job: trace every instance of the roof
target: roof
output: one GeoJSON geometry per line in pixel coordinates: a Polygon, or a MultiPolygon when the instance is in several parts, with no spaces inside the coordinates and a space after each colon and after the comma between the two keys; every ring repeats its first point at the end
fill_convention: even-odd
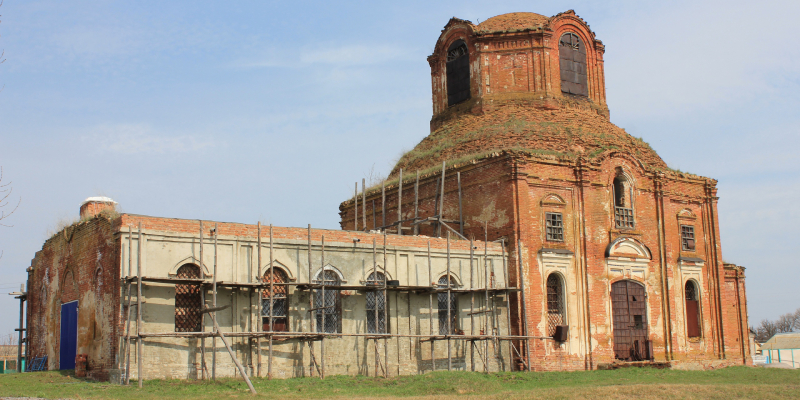
{"type": "Polygon", "coordinates": [[[794,332],[789,333],[780,333],[776,334],[760,346],[762,350],[781,349],[800,349],[800,333],[794,332]]]}
{"type": "Polygon", "coordinates": [[[578,108],[562,108],[550,110],[527,107],[506,106],[480,115],[464,114],[450,119],[424,139],[412,150],[403,155],[397,163],[390,175],[395,176],[402,167],[405,171],[424,170],[440,166],[443,161],[462,160],[504,150],[519,150],[550,157],[576,159],[579,155],[591,160],[598,157],[608,150],[616,150],[634,157],[646,167],[663,170],[669,167],[647,143],[630,135],[593,110],[578,108]]]}
{"type": "Polygon", "coordinates": [[[527,12],[518,12],[514,13],[509,13],[500,15],[490,18],[476,26],[476,33],[513,32],[529,30],[533,30],[548,24],[549,18],[539,14],[527,12]]]}

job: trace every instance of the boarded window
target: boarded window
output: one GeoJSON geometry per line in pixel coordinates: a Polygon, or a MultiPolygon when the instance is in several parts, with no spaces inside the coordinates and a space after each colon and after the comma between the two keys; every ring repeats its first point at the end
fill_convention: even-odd
{"type": "MultiPolygon", "coordinates": [[[[197,332],[201,331],[201,306],[202,304],[201,285],[192,283],[180,283],[175,285],[175,332],[197,332]]],[[[192,264],[185,264],[177,270],[176,279],[201,279],[201,271],[199,266],[192,264]]]]}
{"type": "Polygon", "coordinates": [[[266,271],[263,276],[262,281],[266,283],[272,282],[273,289],[271,292],[269,287],[262,291],[262,331],[288,331],[288,287],[285,285],[288,281],[288,276],[281,268],[273,268],[266,271]],[[270,304],[272,307],[271,313],[272,317],[272,321],[270,321],[270,304]]]}
{"type": "Polygon", "coordinates": [[[697,338],[701,337],[700,328],[699,296],[697,285],[692,281],[687,281],[685,285],[686,318],[687,320],[687,336],[691,338],[697,338]]]}
{"type": "MultiPolygon", "coordinates": [[[[387,309],[385,296],[383,291],[371,291],[366,294],[367,333],[387,333],[386,313],[387,309]],[[376,330],[376,320],[378,322],[376,330]]],[[[367,279],[367,285],[381,287],[385,286],[385,275],[380,272],[372,272],[367,279]]]]}
{"type": "Polygon", "coordinates": [[[588,96],[587,83],[586,52],[585,45],[578,36],[573,33],[565,33],[561,38],[559,42],[560,73],[561,75],[561,88],[562,92],[576,95],[588,96]]]}
{"type": "MultiPolygon", "coordinates": [[[[319,289],[314,292],[314,303],[317,332],[332,333],[341,333],[341,298],[339,290],[326,288],[323,295],[323,290],[319,289]]],[[[338,276],[334,271],[326,270],[321,273],[314,283],[335,286],[341,284],[338,276]]]]}
{"type": "Polygon", "coordinates": [[[464,40],[457,40],[448,48],[446,63],[447,90],[448,98],[448,107],[462,102],[470,98],[470,82],[469,59],[468,49],[464,40]]]}
{"type": "Polygon", "coordinates": [[[548,241],[563,241],[563,221],[561,213],[545,213],[546,221],[546,236],[548,241]]]}
{"type": "Polygon", "coordinates": [[[690,225],[681,225],[681,235],[682,249],[685,251],[695,251],[695,240],[694,227],[690,225]]]}
{"type": "MultiPolygon", "coordinates": [[[[438,293],[438,310],[439,334],[442,335],[453,334],[457,332],[458,310],[457,299],[456,294],[451,292],[449,297],[447,293],[438,293]]],[[[448,286],[448,276],[442,276],[438,282],[438,287],[445,290],[448,286]]],[[[451,276],[450,281],[450,287],[453,288],[454,281],[451,276]]]]}
{"type": "Polygon", "coordinates": [[[553,336],[556,330],[556,326],[561,325],[566,325],[564,293],[563,282],[560,275],[555,273],[553,273],[548,276],[546,284],[547,292],[547,312],[548,336],[553,336]]]}

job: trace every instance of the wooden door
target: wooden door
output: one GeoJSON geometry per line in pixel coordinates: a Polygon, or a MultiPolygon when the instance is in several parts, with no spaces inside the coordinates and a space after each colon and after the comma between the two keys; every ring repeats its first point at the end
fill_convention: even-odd
{"type": "Polygon", "coordinates": [[[633,281],[624,280],[612,283],[612,312],[614,335],[614,352],[617,359],[629,361],[637,361],[649,358],[647,349],[648,329],[645,288],[640,284],[633,281]]]}

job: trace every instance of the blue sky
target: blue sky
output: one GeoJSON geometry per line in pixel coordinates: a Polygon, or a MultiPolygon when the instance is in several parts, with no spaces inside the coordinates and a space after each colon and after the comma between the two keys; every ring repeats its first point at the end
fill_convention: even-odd
{"type": "MultiPolygon", "coordinates": [[[[338,228],[338,205],[371,170],[386,175],[398,157],[427,135],[431,112],[429,68],[426,61],[444,24],[453,16],[477,22],[505,12],[528,11],[549,15],[575,8],[606,45],[606,83],[612,122],[650,143],[671,167],[718,179],[723,259],[747,267],[747,291],[751,324],[799,308],[800,172],[795,154],[800,153],[800,47],[793,38],[800,1],[757,1],[588,2],[534,1],[341,2],[71,1],[6,0],[1,9],[0,44],[7,60],[0,68],[0,164],[22,202],[8,229],[0,227],[0,294],[24,281],[25,268],[59,221],[76,217],[82,199],[100,194],[114,198],[125,212],[162,216],[296,226],[338,228]]],[[[12,331],[17,321],[17,302],[5,294],[0,295],[0,333],[12,331]]]]}

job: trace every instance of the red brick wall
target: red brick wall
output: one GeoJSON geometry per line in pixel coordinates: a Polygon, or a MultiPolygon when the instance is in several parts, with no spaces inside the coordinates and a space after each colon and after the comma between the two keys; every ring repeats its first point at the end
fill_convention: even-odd
{"type": "Polygon", "coordinates": [[[77,300],[79,304],[78,317],[78,335],[77,354],[88,354],[89,369],[88,373],[90,377],[104,380],[108,378],[108,370],[114,367],[118,333],[119,283],[119,271],[118,267],[119,245],[114,240],[110,220],[105,217],[98,217],[74,224],[47,240],[34,259],[29,272],[28,335],[30,342],[28,353],[30,357],[48,356],[48,369],[59,369],[59,364],[61,304],[77,300]]]}
{"type": "MultiPolygon", "coordinates": [[[[483,221],[488,220],[489,241],[506,236],[511,280],[517,282],[517,239],[523,241],[528,332],[532,336],[546,336],[546,304],[543,283],[546,277],[541,274],[537,257],[540,248],[562,248],[573,252],[576,279],[568,285],[580,294],[578,304],[570,304],[585,314],[570,323],[571,329],[582,330],[581,344],[586,350],[585,357],[554,347],[551,341],[532,340],[531,355],[534,369],[549,370],[594,368],[600,363],[614,362],[610,283],[621,278],[608,276],[605,248],[617,237],[632,237],[645,245],[651,254],[644,283],[647,290],[649,332],[657,360],[711,360],[723,357],[720,350],[724,339],[728,359],[741,358],[741,334],[738,328],[744,308],[743,275],[737,292],[732,284],[722,285],[719,292],[716,283],[722,274],[714,181],[674,174],[666,176],[644,170],[636,160],[619,154],[609,154],[582,168],[571,162],[535,160],[504,153],[478,162],[448,169],[445,187],[445,219],[458,219],[456,170],[461,172],[463,212],[466,236],[483,237],[483,221]],[[686,337],[683,296],[685,282],[678,263],[678,257],[703,258],[701,296],[702,340],[690,342],[686,337]],[[622,231],[614,228],[612,188],[617,166],[621,167],[634,181],[635,230],[622,231]],[[564,216],[565,238],[563,243],[546,242],[543,216],[545,211],[560,211],[564,216]],[[680,232],[681,223],[695,226],[696,251],[682,251],[680,232]],[[563,206],[542,200],[553,193],[564,200],[563,206]],[[587,327],[591,328],[591,339],[585,336],[587,327]]],[[[419,216],[423,218],[433,215],[437,173],[421,177],[419,195],[419,216]]],[[[403,219],[413,218],[414,177],[406,172],[403,190],[403,219]]],[[[381,193],[378,187],[367,192],[367,227],[371,229],[373,200],[379,227],[381,223],[381,193]]],[[[397,220],[397,183],[386,187],[387,224],[397,220]]],[[[352,198],[340,206],[342,229],[354,229],[352,198]]],[[[513,306],[513,333],[521,332],[520,307],[513,306]]],[[[363,205],[359,197],[359,229],[363,229],[363,205]]],[[[427,227],[420,232],[429,235],[434,233],[427,227]]]]}

